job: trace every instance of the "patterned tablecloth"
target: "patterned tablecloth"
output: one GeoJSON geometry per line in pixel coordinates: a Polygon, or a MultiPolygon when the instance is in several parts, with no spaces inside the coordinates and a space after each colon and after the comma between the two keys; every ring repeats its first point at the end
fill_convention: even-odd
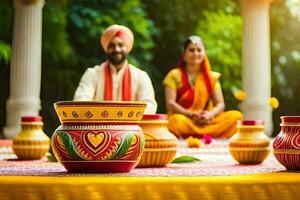
{"type": "MultiPolygon", "coordinates": [[[[276,172],[284,171],[286,169],[278,163],[272,154],[270,154],[266,161],[258,165],[239,165],[231,156],[228,151],[228,140],[215,140],[212,144],[204,146],[201,148],[187,148],[185,141],[180,141],[177,156],[184,155],[193,156],[200,159],[201,161],[190,163],[170,164],[162,168],[137,168],[128,173],[100,174],[90,174],[94,176],[171,176],[218,176],[231,175],[252,174],[276,172]]],[[[46,160],[28,161],[17,161],[13,155],[6,154],[6,158],[10,157],[13,158],[0,161],[0,175],[29,176],[31,175],[36,176],[86,176],[91,175],[86,173],[82,174],[68,173],[61,164],[54,162],[47,162],[46,160]]]]}

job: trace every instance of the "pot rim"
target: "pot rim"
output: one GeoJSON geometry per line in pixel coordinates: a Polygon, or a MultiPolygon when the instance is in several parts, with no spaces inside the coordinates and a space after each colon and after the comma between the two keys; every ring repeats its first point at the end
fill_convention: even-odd
{"type": "Polygon", "coordinates": [[[21,117],[21,122],[42,122],[42,117],[41,116],[29,115],[25,115],[21,117]]]}
{"type": "Polygon", "coordinates": [[[141,107],[139,106],[146,107],[147,103],[143,101],[59,101],[54,103],[54,106],[101,106],[106,105],[109,107],[110,105],[113,106],[119,105],[124,106],[136,106],[141,107]]]}
{"type": "Polygon", "coordinates": [[[144,114],[142,120],[167,120],[167,115],[165,114],[144,114]]]}
{"type": "Polygon", "coordinates": [[[264,121],[262,120],[238,120],[238,123],[236,124],[240,125],[251,126],[264,125],[264,121]]]}
{"type": "Polygon", "coordinates": [[[295,123],[299,122],[300,124],[300,116],[282,116],[279,118],[283,121],[281,122],[288,122],[286,123],[293,122],[295,123]]]}

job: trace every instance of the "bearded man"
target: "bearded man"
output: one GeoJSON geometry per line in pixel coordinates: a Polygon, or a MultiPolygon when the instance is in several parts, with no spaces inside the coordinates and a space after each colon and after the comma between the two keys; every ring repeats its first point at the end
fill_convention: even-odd
{"type": "Polygon", "coordinates": [[[134,36],[131,30],[125,26],[117,25],[110,25],[102,34],[100,40],[102,46],[106,54],[107,60],[101,64],[97,65],[92,68],[88,68],[82,77],[74,96],[74,101],[84,101],[97,100],[101,101],[105,100],[110,101],[144,101],[148,103],[144,114],[154,114],[157,109],[157,105],[151,80],[146,72],[128,63],[128,53],[133,49],[134,36]]]}

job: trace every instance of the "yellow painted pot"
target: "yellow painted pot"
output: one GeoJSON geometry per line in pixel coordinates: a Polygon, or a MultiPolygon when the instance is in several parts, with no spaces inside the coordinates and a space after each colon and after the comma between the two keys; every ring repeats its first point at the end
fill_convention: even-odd
{"type": "Polygon", "coordinates": [[[269,139],[264,133],[264,128],[263,121],[259,120],[250,120],[246,121],[239,121],[237,127],[237,132],[230,139],[229,146],[230,152],[234,159],[241,164],[258,164],[264,161],[270,152],[270,144],[269,139]]]}
{"type": "Polygon", "coordinates": [[[39,116],[24,116],[21,120],[21,124],[22,128],[21,133],[17,134],[13,141],[13,150],[17,157],[22,160],[29,160],[40,159],[44,157],[49,150],[50,144],[50,140],[46,134],[44,133],[42,129],[43,125],[42,118],[39,116]]]}
{"type": "Polygon", "coordinates": [[[166,115],[160,114],[156,114],[152,115],[144,115],[143,119],[140,121],[138,123],[143,130],[145,137],[145,148],[141,159],[137,167],[162,167],[166,165],[172,161],[176,154],[177,145],[178,141],[176,137],[170,132],[167,127],[168,123],[166,115]]]}

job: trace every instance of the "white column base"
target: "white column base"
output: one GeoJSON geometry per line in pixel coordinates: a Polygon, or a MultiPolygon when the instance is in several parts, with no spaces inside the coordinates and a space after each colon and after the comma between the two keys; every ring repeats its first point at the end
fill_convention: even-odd
{"type": "Polygon", "coordinates": [[[3,130],[4,136],[6,138],[11,138],[11,139],[15,137],[15,135],[19,133],[21,129],[21,124],[20,126],[21,121],[21,117],[25,115],[35,115],[33,116],[39,115],[39,111],[41,108],[40,103],[40,99],[28,98],[25,98],[21,99],[8,99],[6,107],[7,115],[7,121],[6,125],[3,130]]]}
{"type": "Polygon", "coordinates": [[[5,138],[9,139],[13,139],[17,133],[18,134],[21,130],[21,126],[13,127],[12,127],[7,126],[3,128],[4,136],[5,138]]]}
{"type": "Polygon", "coordinates": [[[263,120],[264,122],[265,130],[265,134],[269,136],[271,136],[273,132],[273,125],[272,114],[272,110],[266,100],[266,101],[261,102],[257,102],[245,101],[241,103],[240,107],[244,112],[243,111],[244,120],[263,120]]]}

